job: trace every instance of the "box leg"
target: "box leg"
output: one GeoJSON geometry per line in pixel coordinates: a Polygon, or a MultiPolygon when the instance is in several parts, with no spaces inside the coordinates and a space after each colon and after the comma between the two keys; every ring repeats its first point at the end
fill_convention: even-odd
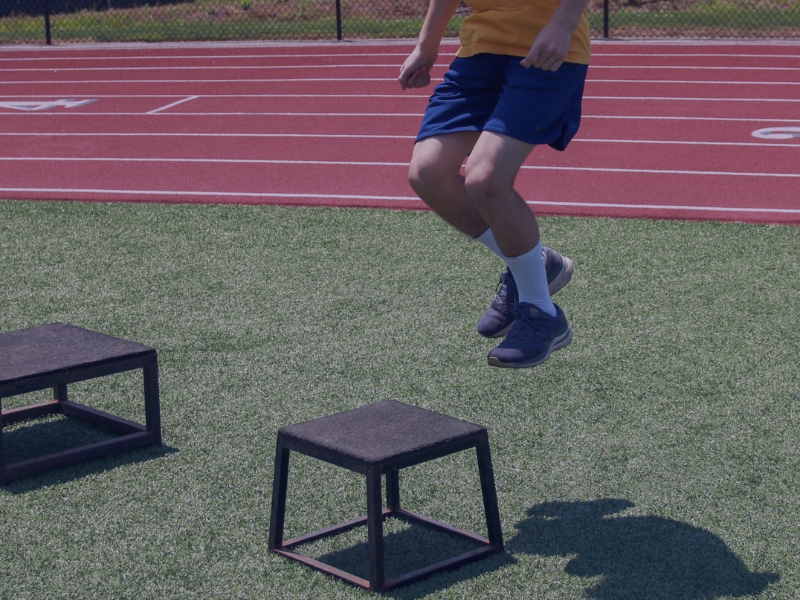
{"type": "Polygon", "coordinates": [[[386,474],[386,485],[387,505],[390,510],[395,511],[400,509],[399,478],[399,469],[390,469],[386,474]]]}
{"type": "Polygon", "coordinates": [[[370,591],[381,591],[385,583],[384,563],[383,517],[382,510],[382,479],[380,467],[371,467],[366,472],[368,534],[369,556],[369,577],[370,591]]]}
{"type": "Polygon", "coordinates": [[[146,422],[146,429],[151,433],[154,445],[158,445],[162,444],[161,429],[160,407],[157,358],[155,356],[152,361],[143,367],[146,422]]]}
{"type": "Polygon", "coordinates": [[[488,439],[488,435],[484,434],[480,440],[476,448],[481,486],[489,539],[491,543],[500,546],[502,549],[503,544],[501,524],[499,514],[499,510],[488,439]]]}
{"type": "Polygon", "coordinates": [[[284,447],[280,435],[277,440],[274,472],[271,516],[268,547],[270,551],[281,548],[283,544],[284,526],[287,493],[290,451],[284,447]]]}
{"type": "Polygon", "coordinates": [[[0,396],[0,486],[4,486],[7,482],[6,477],[6,466],[4,450],[3,431],[2,400],[2,396],[0,396]]]}
{"type": "Polygon", "coordinates": [[[54,395],[54,400],[61,402],[68,402],[68,393],[66,384],[60,384],[53,389],[54,395]]]}

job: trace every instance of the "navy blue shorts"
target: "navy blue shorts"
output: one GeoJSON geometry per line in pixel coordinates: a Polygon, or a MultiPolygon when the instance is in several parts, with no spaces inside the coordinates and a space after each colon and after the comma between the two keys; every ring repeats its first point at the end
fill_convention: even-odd
{"type": "Polygon", "coordinates": [[[485,53],[466,58],[456,58],[430,98],[417,139],[464,131],[492,131],[535,145],[546,144],[562,152],[576,133],[580,123],[582,95],[588,67],[578,63],[565,63],[555,72],[520,66],[521,57],[485,53]]]}

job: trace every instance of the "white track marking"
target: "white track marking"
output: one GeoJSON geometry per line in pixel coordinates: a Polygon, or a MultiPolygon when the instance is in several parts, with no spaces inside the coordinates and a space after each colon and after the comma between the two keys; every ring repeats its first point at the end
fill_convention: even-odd
{"type": "Polygon", "coordinates": [[[772,173],[750,172],[703,171],[682,170],[662,169],[634,169],[618,168],[596,167],[568,167],[529,165],[523,165],[520,169],[531,170],[547,170],[592,172],[613,173],[636,173],[653,174],[684,175],[727,176],[754,177],[781,178],[800,178],[800,173],[772,173]]]}
{"type": "Polygon", "coordinates": [[[57,107],[69,109],[83,106],[92,103],[95,99],[74,100],[72,99],[57,99],[59,100],[18,101],[0,102],[0,108],[12,109],[18,111],[24,111],[28,112],[35,111],[45,111],[57,107]]]}
{"type": "Polygon", "coordinates": [[[195,137],[266,138],[338,138],[361,139],[416,139],[415,135],[333,134],[309,134],[287,133],[182,133],[178,132],[158,133],[129,132],[121,133],[82,132],[76,133],[59,132],[55,133],[45,132],[0,132],[0,136],[71,137],[195,137]]]}
{"type": "MultiPolygon", "coordinates": [[[[399,70],[401,64],[330,64],[296,65],[292,64],[282,65],[214,65],[188,66],[152,66],[130,67],[76,67],[54,68],[0,68],[0,72],[71,72],[78,71],[95,72],[118,71],[159,71],[182,70],[200,70],[204,71],[215,70],[247,70],[264,69],[268,70],[283,69],[305,69],[370,68],[395,68],[399,70]]],[[[448,64],[436,64],[433,68],[448,68],[448,64]]]]}
{"type": "MultiPolygon", "coordinates": [[[[294,193],[246,192],[201,191],[153,190],[141,190],[62,188],[0,188],[0,192],[33,194],[38,193],[73,194],[127,195],[177,197],[216,197],[239,198],[280,198],[352,200],[367,201],[410,202],[422,204],[420,198],[409,196],[394,196],[294,193]]],[[[702,211],[732,213],[800,214],[800,209],[737,207],[665,205],[544,201],[525,201],[530,206],[560,206],[594,208],[606,208],[648,210],[702,211]]]]}
{"type": "MultiPolygon", "coordinates": [[[[256,98],[260,99],[283,98],[298,98],[333,99],[356,98],[391,99],[403,99],[422,100],[427,102],[430,94],[410,94],[406,93],[392,94],[268,94],[203,94],[193,98],[221,98],[225,99],[238,98],[256,98]]],[[[582,99],[600,100],[668,101],[715,102],[757,102],[800,103],[800,98],[721,98],[650,96],[616,96],[584,95],[582,99]]],[[[115,98],[128,99],[151,98],[170,98],[174,97],[183,98],[183,94],[92,94],[96,98],[115,98]]],[[[0,98],[40,98],[42,95],[16,95],[0,94],[0,98]]]]}
{"type": "MultiPolygon", "coordinates": [[[[581,119],[600,119],[627,120],[631,119],[638,120],[656,120],[679,121],[696,121],[729,122],[760,122],[769,121],[777,123],[800,123],[800,119],[781,119],[749,118],[719,117],[696,117],[662,116],[609,115],[582,115],[581,119]]],[[[76,116],[85,113],[71,113],[76,116]]]]}
{"type": "MultiPolygon", "coordinates": [[[[165,66],[115,67],[73,67],[51,68],[0,68],[0,72],[44,72],[49,73],[62,72],[159,71],[230,70],[325,69],[378,68],[386,68],[399,69],[400,64],[379,64],[323,64],[301,65],[290,64],[284,65],[237,65],[165,66]]],[[[693,70],[756,71],[779,71],[783,72],[792,71],[800,71],[800,67],[727,66],[638,65],[591,65],[591,70],[606,69],[637,70],[676,70],[689,71],[693,70]]],[[[449,68],[449,64],[435,64],[434,68],[449,68]]]]}
{"type": "Polygon", "coordinates": [[[145,114],[155,114],[186,102],[199,98],[199,96],[190,96],[183,99],[150,111],[145,114]]]}
{"type": "MultiPolygon", "coordinates": [[[[411,135],[335,134],[260,133],[118,133],[78,132],[69,133],[61,132],[56,133],[42,132],[33,133],[21,132],[0,132],[0,136],[13,137],[135,137],[166,138],[172,137],[221,138],[253,138],[257,139],[284,138],[341,139],[375,139],[398,140],[414,140],[417,136],[411,135]]],[[[573,138],[572,143],[642,144],[649,145],[719,146],[743,147],[794,148],[800,148],[800,144],[744,142],[683,141],[679,140],[592,139],[584,138],[573,138]]],[[[799,136],[776,137],[769,136],[762,139],[787,139],[799,136]]],[[[762,131],[775,131],[782,128],[770,128],[762,131]]]]}
{"type": "MultiPolygon", "coordinates": [[[[369,117],[393,118],[396,117],[414,117],[422,119],[422,112],[406,113],[337,113],[333,112],[329,113],[305,112],[283,112],[261,111],[254,110],[243,112],[177,112],[155,113],[161,116],[267,116],[285,117],[290,116],[307,117],[311,116],[330,117],[356,117],[360,118],[369,117]]],[[[80,113],[69,113],[87,116],[141,116],[148,115],[151,113],[133,112],[82,112],[80,113]]],[[[0,114],[18,114],[13,112],[0,112],[0,114]]]]}
{"type": "Polygon", "coordinates": [[[745,207],[745,208],[702,206],[658,205],[630,204],[606,203],[568,202],[544,201],[526,201],[527,204],[532,205],[566,206],[575,207],[624,208],[643,210],[675,210],[725,212],[730,213],[742,212],[749,213],[759,213],[800,214],[800,209],[756,208],[745,207]]]}
{"type": "MultiPolygon", "coordinates": [[[[0,85],[36,85],[77,84],[81,85],[94,84],[136,84],[151,83],[162,84],[195,83],[205,84],[216,83],[306,83],[334,82],[343,83],[388,82],[397,83],[397,78],[281,78],[233,79],[126,79],[70,80],[0,81],[0,85]]],[[[776,82],[760,81],[698,80],[653,80],[631,79],[598,79],[589,77],[587,83],[657,84],[674,84],[723,85],[746,85],[763,86],[786,85],[800,85],[800,81],[776,82]]],[[[442,78],[432,78],[432,82],[442,81],[442,78]]]]}
{"type": "MultiPolygon", "coordinates": [[[[0,157],[0,162],[67,162],[160,163],[219,164],[295,165],[312,166],[358,166],[381,167],[399,167],[408,168],[409,162],[349,161],[315,160],[254,159],[173,158],[94,157],[0,157]]],[[[520,169],[527,170],[558,171],[568,171],[616,173],[721,176],[779,178],[800,178],[800,173],[778,173],[719,171],[704,171],[661,169],[639,169],[596,167],[580,167],[524,165],[520,169]]]]}
{"type": "MultiPolygon", "coordinates": [[[[345,98],[373,98],[396,99],[418,99],[427,101],[431,93],[365,94],[281,94],[265,93],[263,94],[202,94],[195,97],[200,98],[221,98],[225,99],[236,98],[311,98],[330,98],[334,99],[345,98]]],[[[151,98],[183,98],[186,94],[94,94],[94,98],[117,98],[128,99],[151,98]]],[[[26,98],[30,97],[41,98],[41,94],[34,95],[16,94],[0,94],[0,98],[26,98]]]]}
{"type": "MultiPolygon", "coordinates": [[[[59,56],[33,57],[9,57],[0,55],[0,61],[44,61],[48,62],[57,61],[96,61],[117,60],[123,61],[132,60],[225,60],[297,58],[344,57],[407,57],[409,52],[378,52],[362,53],[353,53],[266,54],[216,55],[166,55],[154,56],[150,55],[128,56],[85,56],[63,57],[59,56]]],[[[652,58],[656,57],[681,58],[685,57],[690,58],[754,58],[777,59],[800,59],[800,51],[797,55],[783,54],[743,54],[707,53],[611,53],[593,50],[593,58],[610,57],[621,57],[652,58]]]]}
{"type": "Polygon", "coordinates": [[[641,96],[602,96],[584,95],[582,99],[599,100],[624,100],[647,101],[659,101],[680,102],[684,101],[691,102],[769,102],[800,103],[800,98],[790,98],[786,99],[774,98],[710,98],[688,97],[641,96]]]}
{"type": "MultiPolygon", "coordinates": [[[[0,61],[79,61],[136,60],[166,60],[170,61],[183,60],[227,60],[260,59],[298,58],[353,57],[408,57],[408,52],[371,52],[369,53],[341,53],[277,54],[239,54],[217,55],[162,55],[154,56],[150,55],[128,56],[86,56],[64,57],[5,57],[0,54],[0,61]]],[[[765,55],[752,55],[756,57],[765,55]]]]}
{"type": "MultiPolygon", "coordinates": [[[[408,113],[327,113],[305,112],[269,112],[249,111],[247,112],[170,112],[156,113],[160,117],[200,117],[215,116],[226,117],[249,116],[298,117],[330,117],[343,118],[347,117],[366,118],[370,117],[379,118],[387,118],[404,117],[421,119],[422,112],[408,113]]],[[[752,122],[761,123],[768,121],[775,123],[800,123],[800,119],[746,118],[718,117],[648,116],[626,115],[599,115],[583,114],[581,119],[607,119],[669,121],[743,122],[752,122]]],[[[148,113],[106,112],[78,112],[74,113],[46,113],[50,116],[90,117],[103,116],[148,116],[148,113]]],[[[37,113],[25,112],[4,112],[0,111],[0,115],[33,116],[37,113]]]]}
{"type": "Polygon", "coordinates": [[[758,130],[753,132],[752,136],[760,139],[783,140],[796,138],[800,138],[800,127],[771,127],[758,130]]]}
{"type": "MultiPolygon", "coordinates": [[[[742,147],[767,147],[774,148],[778,147],[789,148],[800,148],[800,144],[781,144],[767,143],[745,142],[724,142],[702,141],[659,140],[612,139],[600,139],[574,138],[571,142],[596,143],[627,144],[666,145],[699,146],[719,146],[742,147]]],[[[774,137],[765,137],[762,139],[789,139],[789,137],[800,137],[800,133],[799,135],[782,138],[774,137]]],[[[771,128],[772,132],[782,128],[771,128]]]]}

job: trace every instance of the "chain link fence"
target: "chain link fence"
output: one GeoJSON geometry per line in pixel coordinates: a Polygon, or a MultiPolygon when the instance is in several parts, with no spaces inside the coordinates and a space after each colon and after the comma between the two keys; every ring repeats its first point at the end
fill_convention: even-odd
{"type": "MultiPolygon", "coordinates": [[[[429,0],[34,0],[2,0],[0,7],[0,44],[21,43],[59,43],[135,41],[240,40],[306,40],[374,38],[412,38],[417,37],[429,0]]],[[[588,9],[593,37],[620,38],[800,38],[800,0],[591,0],[588,9]]],[[[448,29],[447,36],[456,36],[460,23],[469,13],[469,8],[462,3],[448,29]]]]}

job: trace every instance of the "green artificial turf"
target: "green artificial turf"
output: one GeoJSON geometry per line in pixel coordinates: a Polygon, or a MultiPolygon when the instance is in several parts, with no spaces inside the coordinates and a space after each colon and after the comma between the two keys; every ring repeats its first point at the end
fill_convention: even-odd
{"type": "MultiPolygon", "coordinates": [[[[0,490],[0,599],[370,598],[366,593],[267,551],[275,435],[282,426],[391,397],[484,425],[489,431],[507,552],[392,592],[392,598],[656,599],[681,600],[733,597],[798,598],[800,579],[800,231],[796,227],[634,220],[542,218],[543,240],[575,260],[575,279],[556,297],[574,329],[574,342],[538,368],[518,371],[488,368],[485,356],[496,342],[478,337],[474,326],[491,298],[501,265],[498,259],[425,212],[233,206],[0,202],[0,332],[61,321],[153,346],[159,353],[164,448],[140,450],[15,482],[0,490]]],[[[462,453],[402,471],[401,492],[407,508],[485,534],[474,453],[462,453]]],[[[365,498],[361,476],[297,455],[292,457],[286,534],[292,536],[364,514],[365,498]]],[[[59,417],[12,425],[5,429],[6,453],[15,460],[109,435],[59,417]]],[[[386,524],[389,576],[470,548],[447,536],[392,520],[386,524]]],[[[71,399],[142,421],[141,376],[127,373],[71,386],[71,399]]],[[[364,576],[366,531],[362,528],[303,548],[311,555],[364,576]]],[[[43,400],[46,393],[4,399],[4,408],[43,400]]]]}

